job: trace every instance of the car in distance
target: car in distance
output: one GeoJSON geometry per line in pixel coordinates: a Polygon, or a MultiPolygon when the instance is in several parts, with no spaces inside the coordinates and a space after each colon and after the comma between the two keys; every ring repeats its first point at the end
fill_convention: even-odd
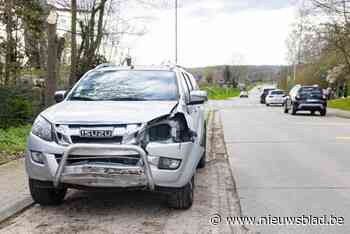
{"type": "Polygon", "coordinates": [[[265,104],[266,102],[266,97],[270,91],[274,90],[274,88],[264,88],[261,94],[260,98],[260,102],[261,104],[265,104]]]}
{"type": "Polygon", "coordinates": [[[248,91],[241,91],[240,94],[240,98],[248,98],[249,96],[249,95],[248,91]]]}
{"type": "Polygon", "coordinates": [[[323,94],[323,90],[319,87],[315,85],[316,86],[308,86],[296,85],[290,92],[286,99],[285,98],[284,112],[288,114],[290,110],[292,115],[295,115],[299,111],[310,111],[312,115],[315,114],[316,111],[320,113],[321,116],[325,116],[327,112],[327,97],[323,94]]]}
{"type": "Polygon", "coordinates": [[[282,90],[277,89],[275,90],[271,90],[266,97],[266,99],[265,101],[267,106],[274,105],[283,105],[284,103],[284,99],[286,95],[284,91],[282,90]]]}
{"type": "Polygon", "coordinates": [[[29,136],[25,161],[30,191],[34,201],[42,205],[57,205],[63,202],[67,189],[72,188],[84,189],[93,188],[143,189],[165,193],[170,207],[181,209],[189,208],[193,204],[194,178],[197,167],[205,167],[206,124],[203,105],[207,100],[206,92],[200,91],[193,76],[180,67],[122,67],[107,65],[98,67],[86,73],[69,93],[57,92],[54,99],[59,103],[45,110],[36,118],[29,136]]]}

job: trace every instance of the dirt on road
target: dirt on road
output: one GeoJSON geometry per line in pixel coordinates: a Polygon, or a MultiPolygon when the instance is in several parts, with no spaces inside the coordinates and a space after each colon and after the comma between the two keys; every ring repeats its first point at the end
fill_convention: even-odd
{"type": "Polygon", "coordinates": [[[214,213],[223,216],[240,216],[240,208],[238,196],[236,192],[235,183],[228,162],[219,115],[215,111],[211,116],[211,120],[208,128],[207,167],[198,171],[196,177],[195,200],[191,210],[175,210],[167,208],[164,197],[159,194],[144,191],[114,192],[98,192],[70,191],[63,205],[56,207],[43,207],[36,204],[17,216],[0,224],[0,233],[4,234],[33,233],[55,233],[59,234],[68,233],[166,233],[246,233],[245,229],[240,226],[228,225],[224,223],[216,225],[210,224],[210,218],[214,213]]]}

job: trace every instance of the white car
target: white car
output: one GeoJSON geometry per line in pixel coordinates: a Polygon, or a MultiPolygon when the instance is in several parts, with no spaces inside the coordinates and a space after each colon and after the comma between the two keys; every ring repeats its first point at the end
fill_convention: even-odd
{"type": "Polygon", "coordinates": [[[246,91],[241,91],[240,94],[240,98],[248,98],[249,96],[248,92],[246,91]]]}
{"type": "Polygon", "coordinates": [[[271,90],[266,97],[266,104],[267,106],[274,105],[283,105],[285,100],[286,94],[283,90],[271,90]]]}
{"type": "Polygon", "coordinates": [[[105,65],[98,67],[85,74],[69,93],[57,92],[55,98],[57,104],[43,111],[34,122],[28,141],[26,156],[26,169],[29,179],[29,187],[33,200],[42,205],[57,205],[62,202],[68,188],[107,188],[142,189],[167,193],[169,206],[180,209],[188,208],[192,205],[194,190],[194,177],[197,168],[205,167],[206,124],[203,104],[207,101],[207,94],[199,89],[193,76],[180,67],[122,67],[105,65]]]}

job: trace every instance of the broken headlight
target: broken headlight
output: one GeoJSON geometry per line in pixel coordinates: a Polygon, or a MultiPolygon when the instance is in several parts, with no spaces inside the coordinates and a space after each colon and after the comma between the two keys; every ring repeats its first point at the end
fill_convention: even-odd
{"type": "Polygon", "coordinates": [[[149,128],[147,132],[148,132],[149,141],[151,142],[158,141],[166,141],[172,138],[172,128],[169,124],[165,123],[161,123],[163,124],[156,125],[152,127],[149,128]]]}
{"type": "Polygon", "coordinates": [[[184,142],[192,140],[191,130],[189,130],[185,121],[180,118],[174,118],[170,119],[164,119],[151,123],[142,130],[139,134],[139,140],[144,146],[151,142],[173,143],[174,142],[184,142]]]}

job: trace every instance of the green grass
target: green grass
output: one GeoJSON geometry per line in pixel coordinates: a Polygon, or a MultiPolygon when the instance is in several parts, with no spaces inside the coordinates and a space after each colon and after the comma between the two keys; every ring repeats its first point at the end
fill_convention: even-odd
{"type": "Polygon", "coordinates": [[[18,127],[14,128],[14,127],[6,129],[0,129],[0,164],[2,164],[11,160],[18,158],[22,156],[25,150],[27,137],[30,131],[31,127],[30,125],[25,125],[18,127]]]}
{"type": "Polygon", "coordinates": [[[343,99],[338,99],[329,101],[328,106],[332,108],[348,111],[350,111],[350,98],[347,98],[343,99]]]}
{"type": "Polygon", "coordinates": [[[239,96],[240,92],[241,91],[237,88],[225,88],[218,86],[205,86],[207,87],[202,87],[202,91],[203,90],[207,91],[208,95],[208,98],[212,100],[223,100],[239,96]]]}

